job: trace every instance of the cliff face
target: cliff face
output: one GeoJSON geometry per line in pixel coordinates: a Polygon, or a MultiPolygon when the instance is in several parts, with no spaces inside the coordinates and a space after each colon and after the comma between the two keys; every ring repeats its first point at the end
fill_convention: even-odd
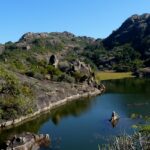
{"type": "Polygon", "coordinates": [[[150,57],[150,14],[144,14],[142,15],[134,15],[129,18],[122,24],[120,28],[113,32],[110,36],[103,40],[104,45],[108,48],[111,49],[114,47],[119,46],[125,44],[131,44],[131,45],[133,48],[141,53],[143,57],[150,57]]]}

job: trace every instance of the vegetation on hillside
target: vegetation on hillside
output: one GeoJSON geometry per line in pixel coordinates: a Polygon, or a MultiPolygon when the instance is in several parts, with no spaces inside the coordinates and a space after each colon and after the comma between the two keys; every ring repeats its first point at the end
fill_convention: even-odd
{"type": "MultiPolygon", "coordinates": [[[[0,101],[0,119],[7,119],[9,115],[16,117],[21,114],[27,114],[33,111],[35,105],[33,100],[35,95],[34,94],[32,86],[27,82],[21,81],[21,78],[18,77],[21,75],[29,79],[32,78],[38,81],[48,80],[60,82],[62,81],[64,82],[75,83],[87,80],[89,80],[89,76],[86,75],[93,73],[93,77],[95,76],[93,72],[100,70],[102,71],[107,70],[112,70],[115,72],[134,72],[140,68],[146,67],[150,67],[149,48],[149,24],[150,14],[145,14],[141,16],[133,16],[126,20],[120,28],[107,38],[103,40],[99,39],[95,39],[83,36],[83,37],[73,35],[72,33],[66,32],[59,33],[55,32],[51,33],[26,33],[20,38],[18,42],[8,42],[3,45],[0,45],[0,101]],[[61,68],[53,66],[49,63],[49,59],[52,54],[58,56],[59,60],[62,64],[61,68]],[[89,70],[85,73],[83,70],[83,68],[89,70]],[[77,66],[81,67],[76,72],[77,66]],[[141,19],[143,23],[141,27],[141,19]],[[132,35],[136,35],[135,39],[132,35]],[[6,115],[7,111],[10,114],[6,115]]],[[[114,73],[109,74],[103,73],[97,74],[97,78],[101,80],[105,80],[110,79],[108,76],[112,78],[119,78],[130,77],[132,73],[120,74],[115,74],[115,77],[113,77],[114,73]]]]}
{"type": "Polygon", "coordinates": [[[12,120],[16,118],[21,115],[29,114],[30,113],[35,109],[34,102],[34,94],[31,87],[30,88],[30,84],[26,83],[20,83],[20,82],[16,75],[10,71],[6,70],[1,64],[0,67],[0,105],[0,120],[7,120],[11,118],[12,120]]]}

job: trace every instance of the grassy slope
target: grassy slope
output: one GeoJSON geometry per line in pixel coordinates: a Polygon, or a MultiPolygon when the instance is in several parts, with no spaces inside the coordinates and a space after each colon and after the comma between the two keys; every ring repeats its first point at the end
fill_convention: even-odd
{"type": "Polygon", "coordinates": [[[98,72],[97,71],[96,76],[97,80],[102,80],[100,81],[105,80],[110,80],[117,79],[128,78],[133,77],[131,72],[100,72],[102,71],[98,72]]]}

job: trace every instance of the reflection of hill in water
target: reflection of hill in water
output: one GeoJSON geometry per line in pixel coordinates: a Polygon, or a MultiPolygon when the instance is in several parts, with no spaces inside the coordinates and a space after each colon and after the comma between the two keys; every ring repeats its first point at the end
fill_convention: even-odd
{"type": "Polygon", "coordinates": [[[53,110],[51,114],[51,118],[53,122],[53,123],[57,125],[63,117],[70,116],[75,116],[75,117],[80,115],[85,112],[88,111],[91,105],[91,100],[89,99],[84,100],[86,99],[82,100],[79,100],[71,102],[70,102],[67,104],[62,106],[57,109],[53,110]]]}
{"type": "Polygon", "coordinates": [[[23,124],[8,130],[0,131],[0,144],[2,144],[2,142],[12,135],[17,134],[19,134],[23,132],[30,132],[37,133],[42,125],[46,122],[51,118],[54,124],[58,124],[63,117],[70,116],[70,115],[74,116],[78,116],[85,112],[90,108],[91,104],[91,100],[89,99],[85,99],[83,100],[79,100],[67,103],[68,104],[59,107],[59,108],[52,110],[51,115],[50,113],[44,114],[36,118],[35,119],[23,124]]]}
{"type": "Polygon", "coordinates": [[[149,90],[150,80],[146,79],[147,80],[143,79],[139,79],[135,78],[136,79],[131,78],[133,79],[124,79],[118,80],[104,81],[105,86],[107,87],[106,92],[109,93],[109,92],[114,93],[139,93],[150,94],[150,88],[149,90]]]}

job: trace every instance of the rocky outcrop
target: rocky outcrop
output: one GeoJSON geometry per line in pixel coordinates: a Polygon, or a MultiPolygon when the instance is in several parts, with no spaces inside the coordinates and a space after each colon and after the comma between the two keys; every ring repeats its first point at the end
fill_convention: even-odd
{"type": "Polygon", "coordinates": [[[85,64],[83,61],[77,60],[75,60],[70,62],[64,61],[65,62],[60,62],[58,66],[59,66],[59,69],[63,72],[64,72],[73,76],[79,76],[79,81],[82,82],[89,81],[87,82],[94,81],[95,79],[95,75],[93,71],[92,73],[92,70],[89,64],[85,64]]]}
{"type": "Polygon", "coordinates": [[[49,37],[49,34],[45,32],[46,33],[42,32],[44,33],[37,33],[29,32],[25,34],[20,38],[19,42],[24,41],[25,42],[29,42],[36,39],[45,38],[49,37]]]}
{"type": "Polygon", "coordinates": [[[37,135],[32,133],[22,133],[24,134],[16,135],[14,136],[9,139],[5,142],[4,143],[1,148],[4,149],[9,150],[13,149],[14,150],[36,150],[40,149],[41,146],[49,147],[48,146],[50,143],[50,138],[48,134],[44,135],[44,134],[37,135]]]}
{"type": "Polygon", "coordinates": [[[91,67],[89,66],[91,65],[86,64],[83,62],[79,60],[74,61],[72,62],[73,70],[76,72],[82,72],[83,74],[90,75],[90,74],[92,71],[91,67]]]}
{"type": "Polygon", "coordinates": [[[66,31],[62,32],[52,32],[50,33],[46,32],[36,33],[30,32],[26,33],[20,38],[18,42],[12,44],[14,45],[9,48],[17,49],[15,48],[19,49],[28,50],[34,48],[34,49],[37,48],[38,50],[39,46],[41,49],[49,49],[64,50],[62,49],[69,50],[73,49],[72,50],[77,47],[79,47],[79,50],[83,49],[84,45],[85,44],[92,43],[95,39],[88,37],[84,36],[82,37],[78,37],[71,33],[66,31]],[[29,47],[30,45],[30,49],[29,47]]]}
{"type": "Polygon", "coordinates": [[[49,65],[53,65],[56,69],[57,68],[59,61],[56,55],[51,55],[49,61],[49,65]]]}
{"type": "Polygon", "coordinates": [[[142,15],[134,15],[129,18],[122,24],[120,28],[115,31],[107,38],[103,40],[104,45],[108,48],[111,49],[116,46],[123,45],[129,43],[133,46],[135,50],[139,51],[142,55],[144,57],[149,57],[150,55],[150,41],[149,43],[150,35],[150,14],[144,14],[142,15]]]}
{"type": "Polygon", "coordinates": [[[22,43],[16,43],[15,47],[16,45],[16,48],[24,50],[30,50],[31,48],[31,46],[25,42],[20,42],[22,43]]]}

